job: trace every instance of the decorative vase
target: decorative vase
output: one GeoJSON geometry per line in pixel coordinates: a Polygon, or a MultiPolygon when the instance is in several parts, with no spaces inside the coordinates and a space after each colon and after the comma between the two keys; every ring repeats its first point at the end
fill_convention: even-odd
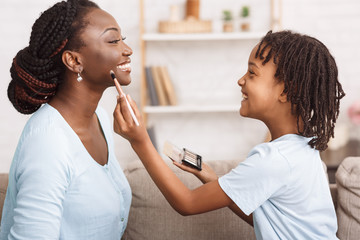
{"type": "Polygon", "coordinates": [[[233,26],[233,22],[227,21],[223,23],[223,32],[233,32],[234,30],[233,26]]]}
{"type": "Polygon", "coordinates": [[[200,5],[200,0],[187,0],[186,3],[186,19],[191,18],[199,19],[200,5]]]}

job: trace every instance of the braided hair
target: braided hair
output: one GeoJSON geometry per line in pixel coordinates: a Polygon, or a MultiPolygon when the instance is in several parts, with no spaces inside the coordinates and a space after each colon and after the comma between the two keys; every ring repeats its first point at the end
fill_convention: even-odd
{"type": "Polygon", "coordinates": [[[287,95],[287,100],[291,102],[291,112],[297,116],[297,124],[298,132],[303,136],[313,138],[309,142],[310,146],[321,151],[326,150],[329,139],[334,136],[334,129],[336,120],[339,114],[340,101],[345,95],[341,85],[338,80],[338,70],[334,59],[325,45],[318,40],[312,37],[288,31],[273,32],[269,31],[259,44],[255,57],[261,59],[263,66],[272,59],[277,66],[275,77],[280,81],[284,81],[284,91],[287,95]],[[300,123],[303,123],[303,127],[300,123]]]}
{"type": "Polygon", "coordinates": [[[54,96],[59,85],[62,82],[65,71],[65,66],[62,61],[62,53],[66,50],[78,50],[85,45],[80,38],[81,31],[86,27],[87,22],[83,21],[86,14],[93,8],[100,8],[94,2],[87,0],[69,0],[57,3],[42,13],[32,26],[32,30],[29,45],[18,52],[13,61],[10,71],[12,79],[8,87],[8,97],[11,102],[17,111],[24,114],[31,114],[40,108],[42,104],[48,102],[54,96]]]}

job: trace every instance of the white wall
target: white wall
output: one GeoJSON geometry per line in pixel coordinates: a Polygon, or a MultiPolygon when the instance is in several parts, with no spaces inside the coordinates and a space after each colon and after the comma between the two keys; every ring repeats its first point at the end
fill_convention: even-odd
{"type": "MultiPolygon", "coordinates": [[[[305,0],[301,1],[291,0],[283,0],[283,27],[311,35],[318,38],[327,45],[338,63],[340,80],[347,95],[342,103],[340,121],[347,122],[346,111],[350,103],[359,98],[360,86],[360,57],[360,0],[305,0]]],[[[23,127],[28,117],[20,114],[14,110],[7,98],[7,87],[10,80],[9,71],[12,59],[18,51],[28,44],[32,24],[42,11],[57,1],[50,0],[38,0],[34,1],[18,0],[3,0],[0,12],[0,29],[2,34],[0,48],[0,114],[1,121],[0,130],[0,172],[7,172],[23,127]]],[[[239,119],[240,124],[235,122],[237,117],[232,114],[226,114],[221,116],[210,114],[205,117],[211,119],[205,124],[201,125],[198,129],[190,128],[189,131],[197,130],[197,134],[202,134],[206,139],[201,147],[190,135],[187,143],[183,142],[184,136],[179,139],[178,143],[189,145],[208,159],[233,158],[242,158],[251,147],[262,139],[265,130],[262,124],[257,121],[246,119],[239,119]],[[214,131],[214,126],[218,131],[235,132],[226,139],[216,139],[217,135],[214,131]],[[225,121],[231,117],[230,123],[225,121]],[[232,125],[237,127],[233,130],[232,125]]],[[[139,48],[139,5],[137,0],[128,1],[124,0],[97,0],[96,2],[115,17],[134,52],[132,59],[132,73],[133,83],[125,89],[139,103],[140,70],[138,66],[140,61],[139,48]]],[[[213,0],[202,0],[201,17],[209,19],[219,19],[222,9],[229,8],[239,8],[244,2],[251,5],[254,20],[253,27],[257,30],[266,30],[269,25],[269,1],[261,0],[225,0],[221,1],[213,0]]],[[[156,26],[156,19],[166,19],[168,15],[169,4],[184,4],[184,0],[161,1],[157,0],[144,0],[147,6],[146,25],[148,31],[154,31],[156,26]]],[[[128,143],[115,135],[116,153],[121,164],[137,158],[128,143]]],[[[217,72],[229,72],[229,69],[234,69],[234,88],[236,88],[236,78],[241,76],[244,67],[229,67],[235,55],[239,53],[247,58],[246,53],[234,49],[234,56],[230,56],[217,64],[217,72]]],[[[114,89],[108,89],[100,103],[108,112],[112,116],[116,93],[114,89]]],[[[181,130],[167,129],[165,122],[160,129],[156,129],[162,133],[171,133],[175,140],[181,130]]],[[[182,125],[186,129],[189,116],[171,116],[167,121],[184,121],[182,125]]],[[[196,64],[188,66],[187,72],[198,72],[196,64]]],[[[174,67],[171,74],[176,76],[182,74],[174,67]]],[[[189,118],[201,119],[202,117],[195,114],[189,118]]],[[[151,121],[161,121],[155,117],[151,121]]],[[[206,72],[212,69],[201,69],[206,72]]],[[[228,47],[233,48],[233,44],[228,47]]]]}

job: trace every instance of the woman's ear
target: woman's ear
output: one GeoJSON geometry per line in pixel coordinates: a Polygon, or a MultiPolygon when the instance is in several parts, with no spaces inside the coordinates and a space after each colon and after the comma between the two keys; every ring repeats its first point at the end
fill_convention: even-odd
{"type": "Polygon", "coordinates": [[[65,66],[71,71],[78,73],[82,71],[83,67],[82,68],[81,58],[79,54],[79,53],[67,50],[63,52],[62,56],[62,60],[65,66]]]}

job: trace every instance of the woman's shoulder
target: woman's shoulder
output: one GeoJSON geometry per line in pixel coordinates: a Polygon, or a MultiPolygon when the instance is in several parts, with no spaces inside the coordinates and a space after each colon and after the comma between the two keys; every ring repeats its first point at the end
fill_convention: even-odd
{"type": "Polygon", "coordinates": [[[21,169],[29,168],[42,170],[49,169],[67,169],[71,164],[70,154],[74,145],[75,141],[68,137],[71,132],[70,132],[62,121],[65,121],[57,111],[49,105],[46,104],[33,114],[26,124],[23,131],[17,146],[13,160],[13,164],[17,164],[17,172],[21,172],[21,169]]]}
{"type": "Polygon", "coordinates": [[[24,128],[24,131],[31,131],[33,132],[45,130],[49,131],[56,130],[58,125],[58,127],[62,125],[62,117],[58,111],[54,108],[48,104],[45,104],[38,110],[33,114],[27,122],[24,128]]]}
{"type": "Polygon", "coordinates": [[[22,148],[25,146],[28,148],[33,148],[35,149],[40,147],[40,145],[42,149],[50,149],[55,152],[59,151],[64,148],[60,147],[69,142],[70,127],[62,117],[58,111],[54,108],[47,104],[45,104],[36,112],[32,115],[26,124],[24,128],[21,136],[19,141],[18,148],[22,148]]]}

